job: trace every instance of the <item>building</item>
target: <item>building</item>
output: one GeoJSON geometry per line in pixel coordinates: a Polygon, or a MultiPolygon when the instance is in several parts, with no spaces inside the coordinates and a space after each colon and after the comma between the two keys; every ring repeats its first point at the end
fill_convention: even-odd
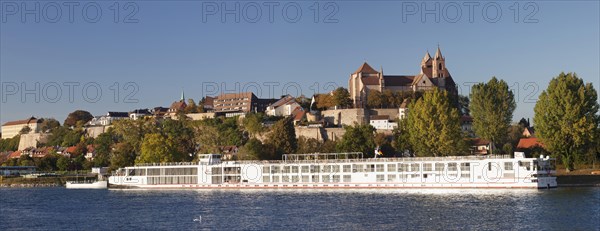
{"type": "Polygon", "coordinates": [[[127,112],[111,112],[109,111],[106,115],[98,116],[96,116],[85,125],[90,126],[107,126],[111,125],[113,121],[123,119],[128,119],[129,117],[129,113],[127,112]]]}
{"type": "Polygon", "coordinates": [[[385,75],[382,67],[378,72],[365,62],[353,73],[350,75],[348,89],[355,108],[356,107],[362,108],[366,106],[369,91],[378,91],[382,92],[386,90],[407,92],[408,91],[422,91],[431,90],[435,88],[443,89],[457,95],[456,85],[447,68],[445,62],[445,57],[442,56],[439,46],[433,59],[427,51],[421,62],[421,70],[419,74],[415,75],[385,75]]]}
{"type": "Polygon", "coordinates": [[[372,115],[374,116],[370,116],[370,125],[374,127],[375,129],[380,130],[392,130],[398,126],[399,125],[395,122],[390,120],[389,116],[385,115],[372,115]]]}
{"type": "Polygon", "coordinates": [[[221,151],[223,160],[233,160],[237,159],[237,155],[239,151],[239,149],[237,146],[233,145],[228,145],[230,146],[220,146],[219,149],[221,151]]]}
{"type": "Polygon", "coordinates": [[[460,118],[461,130],[465,133],[470,136],[474,136],[473,128],[472,126],[473,122],[473,118],[471,116],[467,115],[462,115],[460,118]]]}
{"type": "Polygon", "coordinates": [[[470,139],[470,146],[471,154],[474,155],[484,155],[489,154],[489,152],[494,148],[496,147],[492,147],[492,143],[490,141],[479,138],[472,138],[474,139],[470,139]]]}
{"type": "Polygon", "coordinates": [[[216,97],[213,105],[215,113],[220,114],[224,114],[227,116],[233,116],[242,115],[249,112],[265,112],[267,106],[278,100],[274,99],[260,99],[251,92],[245,92],[241,93],[236,93],[222,94],[216,97]]]}
{"type": "Polygon", "coordinates": [[[544,145],[540,142],[539,142],[538,138],[532,137],[528,137],[530,138],[521,138],[517,146],[517,149],[521,150],[524,149],[530,149],[538,147],[543,148],[544,148],[544,145]]]}
{"type": "Polygon", "coordinates": [[[129,113],[129,117],[131,120],[135,120],[143,118],[143,117],[152,115],[152,114],[149,109],[137,109],[130,112],[129,113]]]}
{"type": "Polygon", "coordinates": [[[30,117],[30,118],[22,120],[12,121],[6,122],[6,123],[2,125],[2,138],[5,139],[12,138],[20,134],[20,132],[24,127],[28,127],[32,130],[30,132],[34,133],[38,133],[40,130],[40,125],[42,121],[41,119],[38,119],[34,117],[30,117]]]}
{"type": "Polygon", "coordinates": [[[206,96],[204,99],[203,105],[202,105],[205,111],[208,112],[212,112],[214,109],[214,103],[215,97],[206,96]]]}
{"type": "Polygon", "coordinates": [[[268,105],[265,111],[265,114],[271,116],[290,116],[297,108],[301,108],[300,104],[297,103],[295,97],[289,96],[291,95],[286,95],[272,104],[268,105]]]}
{"type": "Polygon", "coordinates": [[[534,127],[526,127],[523,132],[523,134],[522,132],[523,137],[535,137],[535,132],[534,127]]]}

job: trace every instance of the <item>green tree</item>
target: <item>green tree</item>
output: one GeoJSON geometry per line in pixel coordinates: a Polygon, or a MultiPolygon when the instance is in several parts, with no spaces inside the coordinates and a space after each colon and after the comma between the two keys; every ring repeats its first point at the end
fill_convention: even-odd
{"type": "Polygon", "coordinates": [[[272,127],[271,132],[267,136],[266,142],[274,147],[276,151],[276,158],[280,159],[281,155],[285,153],[295,153],[298,147],[294,126],[291,118],[286,118],[276,122],[272,127]]]}
{"type": "Polygon", "coordinates": [[[192,98],[188,99],[187,107],[184,109],[185,113],[199,113],[198,106],[192,98]]]}
{"type": "Polygon", "coordinates": [[[268,153],[261,141],[255,138],[251,138],[239,151],[238,154],[238,158],[242,160],[264,160],[271,159],[271,153],[268,153]]]}
{"type": "Polygon", "coordinates": [[[141,149],[141,153],[139,157],[136,161],[136,163],[151,163],[172,162],[171,151],[170,144],[167,144],[168,140],[160,134],[156,133],[145,134],[141,149]]]}
{"type": "Polygon", "coordinates": [[[28,126],[24,126],[20,131],[19,134],[27,134],[33,130],[28,126]]]}
{"type": "Polygon", "coordinates": [[[352,101],[350,97],[350,95],[347,89],[342,87],[338,87],[333,93],[333,98],[334,104],[341,107],[342,108],[347,108],[351,106],[352,105],[352,101]]]}
{"type": "Polygon", "coordinates": [[[122,143],[117,143],[110,159],[111,165],[110,165],[112,170],[119,168],[133,165],[137,156],[136,156],[134,148],[130,143],[126,143],[124,142],[122,143]]]}
{"type": "Polygon", "coordinates": [[[410,110],[407,120],[407,128],[409,135],[410,144],[418,156],[447,156],[464,154],[466,146],[464,142],[460,125],[458,110],[451,103],[448,97],[448,92],[435,89],[425,93],[422,98],[413,103],[409,106],[410,110]]]}
{"type": "Polygon", "coordinates": [[[550,152],[556,157],[561,158],[562,162],[565,166],[568,172],[574,169],[575,160],[588,151],[589,148],[594,144],[598,131],[598,124],[599,120],[598,113],[599,106],[597,100],[597,93],[591,83],[586,83],[574,73],[562,73],[551,80],[547,89],[541,93],[534,109],[535,113],[534,120],[536,135],[550,152]]]}
{"type": "Polygon", "coordinates": [[[367,106],[370,108],[382,108],[383,106],[383,97],[381,92],[376,90],[369,90],[367,96],[367,106]]]}
{"type": "Polygon", "coordinates": [[[76,110],[76,111],[69,113],[63,124],[68,127],[77,125],[77,122],[80,122],[80,124],[84,124],[91,120],[94,117],[88,111],[80,110],[76,110]]]}
{"type": "Polygon", "coordinates": [[[393,131],[394,139],[392,142],[392,147],[403,156],[408,156],[414,152],[412,147],[410,143],[410,136],[408,132],[408,128],[407,119],[403,119],[399,121],[398,122],[398,127],[393,131]]]}
{"type": "Polygon", "coordinates": [[[67,171],[69,168],[71,161],[70,159],[64,156],[60,156],[57,161],[56,164],[58,170],[63,171],[67,171]]]}
{"type": "Polygon", "coordinates": [[[478,137],[491,141],[493,143],[497,141],[505,141],[516,105],[513,92],[509,90],[508,84],[503,80],[499,80],[493,77],[490,81],[473,86],[470,96],[470,112],[473,119],[473,130],[478,137]]]}
{"type": "Polygon", "coordinates": [[[41,123],[40,126],[40,131],[46,133],[46,132],[50,132],[53,129],[60,127],[60,122],[53,118],[44,118],[41,123]]]}
{"type": "Polygon", "coordinates": [[[13,136],[15,137],[4,139],[0,139],[0,152],[9,151],[15,151],[19,148],[18,147],[20,140],[20,135],[13,136]]]}
{"type": "Polygon", "coordinates": [[[244,128],[251,136],[252,137],[256,137],[256,135],[261,134],[264,130],[264,128],[262,124],[264,118],[264,114],[262,113],[247,113],[245,117],[242,122],[242,124],[244,128]]]}
{"type": "Polygon", "coordinates": [[[374,136],[375,128],[368,124],[364,124],[360,125],[355,123],[354,126],[344,126],[345,132],[341,139],[337,144],[337,150],[344,152],[362,152],[365,156],[369,157],[373,157],[375,147],[376,147],[374,136]]]}

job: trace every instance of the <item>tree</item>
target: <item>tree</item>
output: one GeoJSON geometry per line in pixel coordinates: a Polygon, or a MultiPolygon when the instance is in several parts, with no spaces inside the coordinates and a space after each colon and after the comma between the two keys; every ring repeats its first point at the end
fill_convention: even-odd
{"type": "Polygon", "coordinates": [[[0,139],[0,152],[7,151],[15,151],[19,148],[18,147],[20,140],[20,135],[13,136],[15,137],[4,139],[0,139]]]}
{"type": "Polygon", "coordinates": [[[69,113],[63,124],[69,127],[78,125],[77,124],[77,122],[80,122],[80,124],[84,124],[91,120],[94,117],[88,111],[80,110],[76,110],[76,111],[69,113]]]}
{"type": "Polygon", "coordinates": [[[110,165],[110,157],[112,150],[112,148],[116,141],[116,139],[111,129],[109,131],[102,133],[95,139],[93,144],[96,154],[93,161],[93,167],[102,167],[110,165]]]}
{"type": "Polygon", "coordinates": [[[60,122],[53,118],[44,118],[41,123],[40,126],[40,131],[44,133],[48,132],[56,128],[60,127],[60,122]]]}
{"type": "Polygon", "coordinates": [[[505,141],[516,105],[513,92],[509,90],[508,84],[503,80],[499,80],[494,77],[486,83],[480,83],[472,87],[470,97],[470,112],[473,119],[473,130],[478,137],[488,140],[493,143],[496,141],[505,141]]]}
{"type": "Polygon", "coordinates": [[[261,141],[255,138],[251,138],[239,151],[238,154],[238,158],[242,160],[265,160],[272,159],[272,154],[274,153],[269,153],[261,141]]]}
{"type": "Polygon", "coordinates": [[[254,137],[258,134],[262,133],[264,130],[264,128],[262,124],[264,118],[264,114],[262,113],[247,113],[245,117],[242,122],[244,129],[252,136],[250,137],[254,137]]]}
{"type": "Polygon", "coordinates": [[[350,95],[347,89],[342,87],[338,87],[333,93],[333,98],[334,104],[343,108],[346,108],[351,106],[352,105],[352,101],[350,97],[350,95]]]}
{"type": "Polygon", "coordinates": [[[191,99],[188,99],[187,107],[184,109],[185,113],[197,113],[199,112],[198,107],[194,100],[190,98],[191,99]]]}
{"type": "Polygon", "coordinates": [[[281,155],[285,153],[295,153],[298,147],[294,128],[293,123],[291,118],[286,118],[276,122],[272,127],[272,131],[268,134],[266,142],[274,147],[276,151],[276,158],[280,159],[281,155]]]}
{"type": "Polygon", "coordinates": [[[392,147],[403,156],[409,156],[414,152],[412,147],[410,143],[410,137],[408,132],[408,128],[407,119],[403,119],[398,122],[398,127],[393,131],[394,139],[392,142],[392,147]]]}
{"type": "Polygon", "coordinates": [[[381,108],[383,105],[383,101],[381,92],[376,90],[369,90],[367,96],[367,106],[370,108],[381,108]]]}
{"type": "Polygon", "coordinates": [[[313,153],[322,152],[321,148],[322,144],[320,141],[314,138],[307,138],[301,135],[298,139],[298,148],[296,153],[301,154],[313,153]]]}
{"type": "Polygon", "coordinates": [[[151,163],[172,162],[171,153],[171,145],[167,144],[167,139],[160,134],[156,133],[145,134],[141,149],[141,153],[139,157],[136,161],[136,163],[151,163]]]}
{"type": "Polygon", "coordinates": [[[131,166],[135,163],[136,155],[134,148],[130,143],[122,142],[124,143],[117,143],[113,152],[110,160],[111,164],[111,169],[115,169],[127,166],[131,166]]]}
{"type": "Polygon", "coordinates": [[[28,126],[24,126],[20,131],[19,134],[27,134],[33,130],[28,126]]]}
{"type": "Polygon", "coordinates": [[[547,89],[541,93],[534,109],[535,114],[534,118],[534,122],[536,130],[536,135],[545,146],[555,157],[560,158],[565,166],[567,171],[573,170],[576,159],[585,154],[594,143],[597,138],[599,117],[598,114],[599,106],[597,100],[597,93],[591,83],[586,83],[574,73],[562,73],[551,80],[547,89]]]}
{"type": "Polygon", "coordinates": [[[317,94],[315,98],[316,104],[316,108],[320,110],[322,110],[335,106],[335,103],[332,95],[328,94],[317,94]]]}
{"type": "Polygon", "coordinates": [[[458,110],[451,103],[447,92],[441,90],[435,89],[425,93],[422,98],[415,102],[411,103],[406,124],[409,135],[409,139],[411,146],[418,156],[445,156],[464,154],[466,146],[464,142],[460,125],[458,110]]]}
{"type": "Polygon", "coordinates": [[[368,124],[364,124],[360,125],[355,123],[353,126],[344,126],[345,132],[341,139],[337,144],[337,150],[344,152],[362,152],[365,156],[370,157],[374,157],[374,150],[376,146],[374,139],[375,128],[368,124]]]}
{"type": "Polygon", "coordinates": [[[56,167],[57,165],[58,170],[63,171],[67,171],[70,165],[71,161],[70,159],[64,156],[60,156],[56,162],[56,167]]]}

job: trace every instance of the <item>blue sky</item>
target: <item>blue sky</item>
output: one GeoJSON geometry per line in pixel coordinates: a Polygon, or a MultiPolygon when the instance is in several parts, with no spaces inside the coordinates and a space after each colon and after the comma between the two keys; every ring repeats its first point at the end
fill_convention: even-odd
{"type": "Polygon", "coordinates": [[[179,98],[182,90],[197,101],[207,93],[253,90],[263,97],[279,96],[285,93],[311,95],[316,92],[326,92],[334,86],[347,86],[348,76],[366,61],[378,70],[381,66],[386,74],[409,75],[418,73],[420,60],[428,49],[433,54],[439,43],[453,79],[460,85],[462,94],[468,94],[468,86],[495,76],[508,82],[515,91],[517,103],[514,119],[532,117],[535,101],[550,79],[562,72],[575,72],[587,82],[592,82],[597,90],[600,83],[600,6],[598,1],[547,1],[531,3],[510,1],[496,2],[482,2],[473,8],[472,23],[469,17],[469,3],[445,1],[412,2],[374,1],[318,2],[319,13],[315,24],[315,1],[278,2],[269,21],[269,2],[249,1],[206,2],[196,1],[148,1],[118,2],[119,13],[115,11],[115,1],[80,2],[69,19],[69,6],[60,1],[40,1],[12,2],[3,0],[0,4],[0,98],[0,123],[29,117],[53,117],[62,122],[68,113],[77,109],[87,110],[96,116],[111,111],[120,111],[168,105],[179,98]],[[241,11],[224,15],[225,21],[220,18],[223,7],[233,10],[238,3],[241,11]],[[34,9],[37,2],[40,10],[22,16],[21,12],[34,9]],[[433,12],[421,18],[425,7],[433,12]],[[68,85],[75,85],[71,99],[68,85]],[[96,19],[96,6],[103,11],[96,19]],[[296,15],[296,6],[303,10],[301,15],[296,15]],[[256,6],[261,7],[261,15],[256,14],[256,6]],[[124,24],[125,18],[133,12],[132,17],[124,24]],[[57,7],[61,7],[61,15],[56,14],[57,7]],[[496,6],[503,11],[496,15],[496,6]],[[41,22],[34,22],[37,15],[41,22]],[[236,13],[240,20],[235,22],[236,13]]]}

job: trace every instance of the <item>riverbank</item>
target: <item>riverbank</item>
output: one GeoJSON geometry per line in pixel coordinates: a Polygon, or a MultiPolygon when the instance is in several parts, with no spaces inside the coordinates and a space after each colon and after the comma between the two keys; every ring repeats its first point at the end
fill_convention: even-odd
{"type": "Polygon", "coordinates": [[[559,169],[557,172],[557,179],[558,187],[600,187],[600,170],[596,169],[583,169],[575,170],[567,173],[564,169],[559,169]]]}

